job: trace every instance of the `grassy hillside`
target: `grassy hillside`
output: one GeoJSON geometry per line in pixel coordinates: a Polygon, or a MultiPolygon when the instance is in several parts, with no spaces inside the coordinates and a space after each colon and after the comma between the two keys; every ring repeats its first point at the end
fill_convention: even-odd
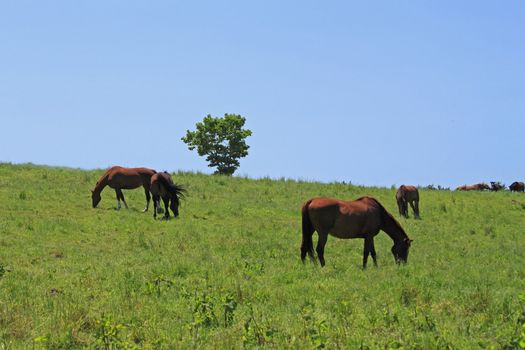
{"type": "Polygon", "coordinates": [[[153,220],[153,212],[141,213],[145,200],[143,190],[124,191],[130,210],[115,211],[115,192],[105,188],[98,209],[91,208],[90,190],[103,172],[21,165],[0,164],[0,349],[142,348],[147,349],[200,348],[348,348],[465,349],[518,347],[521,325],[525,320],[525,301],[519,298],[525,291],[525,195],[514,193],[463,193],[421,190],[421,220],[399,218],[392,189],[287,181],[255,180],[186,173],[174,174],[174,180],[188,188],[188,195],[180,210],[180,218],[168,221],[153,220]],[[300,263],[299,252],[301,237],[300,205],[310,197],[323,196],[353,199],[363,195],[375,196],[393,213],[414,241],[407,266],[396,266],[390,253],[391,240],[382,232],[376,238],[379,267],[361,270],[363,240],[340,240],[330,237],[325,251],[326,267],[300,263]]]}

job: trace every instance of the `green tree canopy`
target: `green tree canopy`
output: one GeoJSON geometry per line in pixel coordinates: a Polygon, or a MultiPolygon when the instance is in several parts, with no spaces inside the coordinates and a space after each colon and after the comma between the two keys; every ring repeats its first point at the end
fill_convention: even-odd
{"type": "Polygon", "coordinates": [[[206,159],[209,163],[209,167],[217,167],[216,174],[232,175],[239,166],[239,159],[248,155],[249,147],[244,140],[253,133],[249,129],[243,129],[245,122],[245,118],[240,115],[232,114],[225,114],[223,118],[215,118],[210,115],[206,116],[203,121],[196,124],[196,131],[191,131],[187,130],[186,136],[182,137],[182,141],[185,142],[190,150],[197,148],[199,156],[206,156],[206,159]]]}

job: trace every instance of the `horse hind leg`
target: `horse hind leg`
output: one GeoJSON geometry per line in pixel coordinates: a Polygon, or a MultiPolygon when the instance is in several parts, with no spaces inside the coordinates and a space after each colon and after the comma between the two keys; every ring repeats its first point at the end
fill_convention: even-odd
{"type": "Polygon", "coordinates": [[[120,200],[119,190],[115,189],[117,201],[117,208],[115,209],[119,210],[121,209],[121,205],[120,200]]]}
{"type": "Polygon", "coordinates": [[[377,267],[377,257],[375,249],[375,245],[374,242],[373,237],[377,235],[378,232],[375,232],[377,233],[371,235],[371,242],[370,251],[373,261],[375,267],[377,267]]]}
{"type": "Polygon", "coordinates": [[[120,195],[123,203],[124,203],[125,208],[128,209],[128,206],[126,202],[122,191],[120,189],[119,192],[120,190],[120,195]]]}
{"type": "Polygon", "coordinates": [[[159,197],[154,195],[152,199],[153,199],[154,211],[154,219],[156,219],[157,213],[160,206],[160,199],[159,197]]]}
{"type": "Polygon", "coordinates": [[[419,215],[419,210],[415,207],[417,206],[417,202],[415,201],[411,201],[409,202],[410,204],[411,209],[412,207],[412,211],[414,214],[414,218],[417,219],[419,215]]]}
{"type": "Polygon", "coordinates": [[[416,219],[420,219],[419,211],[419,207],[418,200],[415,200],[414,203],[414,214],[416,219]]]}
{"type": "Polygon", "coordinates": [[[400,215],[403,216],[404,216],[404,212],[403,205],[401,202],[398,202],[398,210],[400,215]]]}
{"type": "Polygon", "coordinates": [[[398,206],[399,212],[401,216],[406,218],[408,214],[407,211],[407,203],[405,199],[400,199],[398,202],[398,206]]]}
{"type": "Polygon", "coordinates": [[[408,205],[409,205],[407,201],[405,201],[403,206],[404,214],[403,216],[406,218],[409,218],[408,209],[408,205]]]}

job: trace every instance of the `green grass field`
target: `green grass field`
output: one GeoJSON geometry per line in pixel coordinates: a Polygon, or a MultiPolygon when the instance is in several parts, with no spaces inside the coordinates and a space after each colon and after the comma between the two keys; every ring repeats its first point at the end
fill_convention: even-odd
{"type": "Polygon", "coordinates": [[[130,209],[117,211],[115,193],[107,187],[97,209],[91,208],[90,190],[103,172],[27,165],[0,164],[0,349],[64,349],[87,348],[118,349],[264,348],[427,349],[519,349],[525,312],[525,268],[525,195],[517,193],[462,192],[421,190],[421,220],[399,218],[392,189],[267,179],[256,180],[189,173],[173,174],[174,180],[189,190],[178,219],[153,221],[153,212],[141,213],[145,203],[143,190],[124,191],[130,209]],[[301,225],[300,206],[313,196],[327,196],[351,200],[364,195],[374,195],[400,222],[414,242],[406,266],[397,266],[390,253],[391,241],[382,231],[375,239],[379,266],[361,270],[363,241],[329,238],[325,251],[326,267],[300,262],[301,225]]]}

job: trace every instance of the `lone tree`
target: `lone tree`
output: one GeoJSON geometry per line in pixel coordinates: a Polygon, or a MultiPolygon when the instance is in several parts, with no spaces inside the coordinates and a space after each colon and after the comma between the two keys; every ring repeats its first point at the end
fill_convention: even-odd
{"type": "Polygon", "coordinates": [[[185,142],[190,150],[197,148],[198,153],[201,157],[207,155],[206,159],[209,163],[209,167],[217,167],[216,174],[232,175],[240,165],[238,159],[247,156],[249,147],[244,140],[253,133],[247,129],[242,129],[245,123],[245,118],[239,115],[231,114],[225,114],[223,118],[214,118],[210,115],[206,116],[203,121],[196,124],[196,131],[191,131],[187,130],[186,136],[181,139],[185,142]]]}

